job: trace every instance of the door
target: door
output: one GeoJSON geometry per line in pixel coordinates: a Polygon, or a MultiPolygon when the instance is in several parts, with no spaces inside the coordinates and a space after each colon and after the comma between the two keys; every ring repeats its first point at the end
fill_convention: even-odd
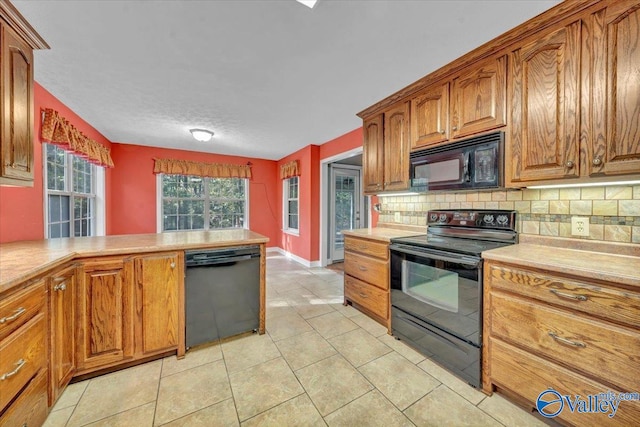
{"type": "Polygon", "coordinates": [[[135,259],[135,329],[136,355],[141,356],[164,350],[170,350],[176,348],[178,341],[179,307],[179,273],[183,269],[179,267],[183,264],[181,257],[178,253],[171,253],[147,255],[135,259]]]}
{"type": "Polygon", "coordinates": [[[77,365],[78,373],[87,372],[121,362],[133,358],[133,327],[132,264],[131,260],[115,259],[85,261],[80,267],[78,301],[78,319],[76,332],[78,353],[77,358],[77,365]]]}
{"type": "Polygon", "coordinates": [[[435,87],[431,87],[411,100],[411,150],[416,149],[440,143],[448,140],[449,124],[449,82],[435,87]]]}
{"type": "Polygon", "coordinates": [[[383,116],[380,114],[364,121],[363,126],[364,130],[363,151],[364,179],[364,192],[367,194],[374,194],[383,191],[384,173],[384,147],[383,124],[383,116]]]}
{"type": "Polygon", "coordinates": [[[49,280],[50,306],[50,313],[51,317],[50,326],[51,359],[50,364],[50,404],[56,401],[74,374],[76,365],[75,350],[76,294],[76,282],[75,267],[71,266],[53,275],[49,280]]]}
{"type": "Polygon", "coordinates": [[[591,59],[592,83],[592,107],[591,122],[592,142],[587,153],[586,164],[589,175],[600,175],[631,174],[640,172],[640,89],[638,83],[640,56],[640,3],[619,1],[593,15],[593,38],[591,59]]]}
{"type": "Polygon", "coordinates": [[[344,230],[349,230],[362,227],[366,224],[365,211],[363,208],[363,198],[361,195],[361,181],[360,177],[361,171],[359,167],[348,167],[344,165],[330,165],[330,178],[331,182],[330,191],[330,224],[329,228],[330,240],[330,257],[333,262],[339,261],[344,259],[344,237],[341,232],[344,230]]]}
{"type": "Polygon", "coordinates": [[[512,182],[521,182],[574,177],[579,176],[579,119],[580,45],[580,22],[576,21],[516,50],[513,54],[512,123],[512,132],[511,155],[513,167],[511,177],[512,182]]]}
{"type": "Polygon", "coordinates": [[[384,191],[400,191],[407,190],[409,185],[409,163],[410,143],[409,102],[403,102],[384,112],[384,191]]]}

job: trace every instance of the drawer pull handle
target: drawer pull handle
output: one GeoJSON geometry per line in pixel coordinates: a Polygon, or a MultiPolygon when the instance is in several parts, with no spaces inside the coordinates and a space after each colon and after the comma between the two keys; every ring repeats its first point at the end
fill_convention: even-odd
{"type": "Polygon", "coordinates": [[[555,340],[565,344],[577,347],[585,348],[587,345],[581,342],[573,341],[559,336],[553,332],[552,333],[551,331],[547,334],[555,340]]]}
{"type": "Polygon", "coordinates": [[[15,369],[12,371],[4,374],[0,376],[0,381],[3,381],[17,374],[20,370],[26,363],[25,359],[21,359],[14,365],[17,365],[15,369]]]}
{"type": "Polygon", "coordinates": [[[367,268],[363,266],[359,265],[361,266],[358,266],[359,270],[365,272],[363,271],[367,271],[367,268]]]}
{"type": "Polygon", "coordinates": [[[0,319],[0,324],[4,324],[4,323],[12,321],[16,319],[24,313],[26,312],[26,308],[21,307],[14,311],[12,315],[1,318],[0,319]]]}
{"type": "Polygon", "coordinates": [[[554,289],[551,289],[550,292],[559,297],[575,300],[581,301],[585,301],[589,298],[585,295],[576,295],[560,292],[554,289]]]}
{"type": "Polygon", "coordinates": [[[368,298],[368,295],[365,294],[361,292],[358,294],[363,298],[368,298]]]}

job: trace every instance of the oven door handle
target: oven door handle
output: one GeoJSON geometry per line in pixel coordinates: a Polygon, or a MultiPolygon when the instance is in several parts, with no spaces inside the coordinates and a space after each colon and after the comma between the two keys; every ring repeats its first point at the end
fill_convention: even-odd
{"type": "Polygon", "coordinates": [[[465,256],[428,249],[422,249],[418,250],[410,249],[403,245],[391,244],[389,249],[396,252],[403,253],[425,258],[438,260],[476,267],[480,264],[481,260],[478,258],[465,256]]]}

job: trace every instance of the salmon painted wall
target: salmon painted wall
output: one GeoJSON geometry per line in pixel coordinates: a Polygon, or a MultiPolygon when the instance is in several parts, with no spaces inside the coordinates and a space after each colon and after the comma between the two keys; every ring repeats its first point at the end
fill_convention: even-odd
{"type": "Polygon", "coordinates": [[[277,192],[277,170],[275,161],[224,155],[114,143],[112,147],[112,156],[115,164],[111,200],[114,207],[110,217],[111,234],[124,234],[155,233],[157,221],[157,201],[156,176],[153,172],[154,158],[166,158],[217,163],[246,164],[249,160],[252,164],[252,177],[249,187],[249,225],[251,230],[270,238],[269,246],[277,246],[279,237],[277,233],[279,229],[277,192]]]}
{"type": "Polygon", "coordinates": [[[279,231],[280,235],[279,242],[279,247],[292,254],[309,261],[317,260],[317,253],[319,214],[317,207],[319,203],[319,187],[318,183],[319,177],[319,146],[309,145],[287,156],[278,162],[278,180],[277,189],[279,202],[278,207],[279,231]],[[283,226],[283,186],[282,181],[279,177],[279,166],[296,159],[299,163],[299,235],[282,232],[283,226]]]}
{"type": "Polygon", "coordinates": [[[362,147],[363,143],[363,128],[358,128],[341,136],[325,143],[320,146],[320,160],[322,160],[351,150],[357,148],[362,147]]]}
{"type": "MultiPolygon", "coordinates": [[[[38,240],[44,238],[44,209],[42,145],[40,141],[41,117],[41,109],[51,108],[57,111],[86,136],[110,148],[111,142],[35,81],[34,88],[34,187],[0,187],[0,243],[22,240],[38,240]]],[[[111,208],[110,193],[113,169],[106,168],[105,177],[105,188],[107,219],[111,208]]],[[[110,225],[107,220],[107,235],[110,231],[110,225]]]]}

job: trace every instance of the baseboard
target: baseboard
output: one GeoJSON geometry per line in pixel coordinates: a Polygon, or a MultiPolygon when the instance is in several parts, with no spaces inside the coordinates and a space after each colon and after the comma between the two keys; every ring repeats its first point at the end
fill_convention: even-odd
{"type": "Polygon", "coordinates": [[[313,268],[322,266],[320,261],[310,261],[289,252],[288,252],[281,248],[277,247],[270,247],[272,248],[267,248],[267,252],[273,253],[274,252],[280,253],[282,255],[297,262],[302,265],[308,268],[313,268]]]}

